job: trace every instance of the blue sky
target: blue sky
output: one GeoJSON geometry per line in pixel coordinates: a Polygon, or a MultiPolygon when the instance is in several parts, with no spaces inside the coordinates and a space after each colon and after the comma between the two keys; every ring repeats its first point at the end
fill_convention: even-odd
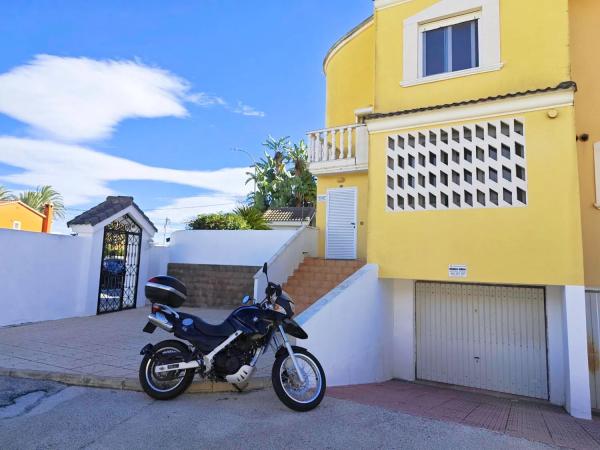
{"type": "MultiPolygon", "coordinates": [[[[64,196],[69,208],[67,219],[109,195],[132,195],[158,225],[169,216],[178,228],[186,218],[198,213],[229,208],[244,195],[244,169],[250,162],[248,155],[230,150],[239,147],[260,158],[261,144],[269,134],[301,139],[308,130],[323,127],[326,90],[321,61],[331,44],[372,12],[371,0],[276,0],[128,1],[14,1],[4,4],[0,32],[2,38],[0,64],[0,182],[16,192],[43,184],[54,184],[64,196]]],[[[57,230],[66,231],[64,224],[58,224],[57,230]]]]}

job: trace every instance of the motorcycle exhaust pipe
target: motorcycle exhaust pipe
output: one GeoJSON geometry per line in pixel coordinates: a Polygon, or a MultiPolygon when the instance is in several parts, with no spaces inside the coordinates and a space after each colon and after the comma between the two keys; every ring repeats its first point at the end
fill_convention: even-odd
{"type": "Polygon", "coordinates": [[[162,313],[153,313],[148,316],[149,323],[150,322],[160,328],[170,333],[173,329],[173,324],[170,323],[162,313]]]}

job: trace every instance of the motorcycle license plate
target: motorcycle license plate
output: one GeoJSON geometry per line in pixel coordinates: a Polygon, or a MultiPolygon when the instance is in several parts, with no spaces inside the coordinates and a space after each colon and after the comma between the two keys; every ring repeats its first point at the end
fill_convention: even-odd
{"type": "Polygon", "coordinates": [[[143,329],[143,332],[149,333],[151,334],[156,330],[157,326],[149,322],[148,322],[143,329]]]}

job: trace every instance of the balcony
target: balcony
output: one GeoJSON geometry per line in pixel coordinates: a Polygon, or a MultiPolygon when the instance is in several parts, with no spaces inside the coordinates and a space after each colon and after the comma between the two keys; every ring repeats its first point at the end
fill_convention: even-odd
{"type": "Polygon", "coordinates": [[[318,130],[307,133],[309,142],[309,169],[315,175],[353,172],[368,171],[368,150],[369,143],[367,127],[361,124],[356,124],[340,127],[318,130]]]}

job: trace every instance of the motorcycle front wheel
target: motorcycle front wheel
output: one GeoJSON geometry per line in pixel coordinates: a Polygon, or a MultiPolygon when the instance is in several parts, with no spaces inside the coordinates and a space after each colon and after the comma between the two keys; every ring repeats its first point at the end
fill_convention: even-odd
{"type": "Polygon", "coordinates": [[[141,363],[139,371],[139,380],[143,389],[149,396],[158,400],[168,400],[176,397],[183,393],[189,386],[192,382],[194,377],[194,369],[183,370],[160,373],[155,372],[156,367],[165,364],[183,362],[188,360],[190,353],[188,348],[183,342],[174,340],[169,340],[161,342],[155,346],[152,354],[145,355],[141,363]]]}
{"type": "Polygon", "coordinates": [[[305,348],[293,347],[294,354],[304,378],[303,383],[299,378],[292,360],[288,352],[282,352],[275,360],[272,370],[272,383],[275,391],[279,399],[288,407],[296,411],[303,412],[311,410],[318,406],[321,402],[325,394],[326,386],[326,381],[325,374],[321,365],[317,359],[309,352],[305,348]]]}

